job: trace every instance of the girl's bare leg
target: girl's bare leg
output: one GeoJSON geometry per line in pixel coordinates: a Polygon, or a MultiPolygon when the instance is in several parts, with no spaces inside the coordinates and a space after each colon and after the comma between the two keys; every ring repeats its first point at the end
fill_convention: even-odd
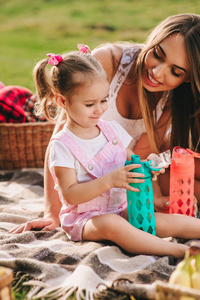
{"type": "Polygon", "coordinates": [[[165,214],[156,212],[155,214],[156,232],[157,236],[162,237],[174,237],[188,239],[193,239],[200,238],[200,219],[188,216],[175,214],[165,214]]]}
{"type": "Polygon", "coordinates": [[[134,254],[158,255],[162,256],[167,255],[171,255],[177,258],[181,258],[185,256],[185,251],[189,248],[185,245],[176,243],[172,243],[158,237],[150,234],[138,229],[133,226],[125,219],[117,215],[113,214],[104,214],[106,215],[96,216],[89,220],[84,227],[82,236],[84,240],[98,241],[109,240],[117,244],[122,248],[127,251],[134,254]]]}

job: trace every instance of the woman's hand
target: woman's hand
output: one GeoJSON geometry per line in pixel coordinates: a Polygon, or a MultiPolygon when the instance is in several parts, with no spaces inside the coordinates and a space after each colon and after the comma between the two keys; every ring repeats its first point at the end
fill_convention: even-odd
{"type": "Polygon", "coordinates": [[[169,197],[167,196],[163,196],[159,197],[154,197],[154,208],[156,212],[169,213],[169,206],[170,202],[169,201],[169,197]]]}
{"type": "Polygon", "coordinates": [[[154,171],[150,172],[153,174],[152,180],[155,181],[157,180],[157,176],[161,174],[164,174],[166,169],[168,168],[171,162],[171,154],[170,150],[168,150],[164,152],[159,154],[152,153],[147,157],[147,161],[153,161],[149,164],[154,168],[162,168],[158,171],[154,171]]]}
{"type": "Polygon", "coordinates": [[[58,217],[55,217],[48,215],[41,218],[39,218],[32,221],[29,221],[25,223],[19,225],[10,230],[9,233],[21,233],[26,231],[37,230],[46,231],[50,231],[60,226],[60,221],[58,217]]]}
{"type": "Polygon", "coordinates": [[[194,216],[197,217],[198,209],[198,202],[196,197],[194,195],[194,216]]]}
{"type": "Polygon", "coordinates": [[[158,183],[158,181],[154,181],[153,184],[153,191],[154,203],[154,207],[155,211],[159,212],[168,213],[169,213],[169,204],[170,204],[169,200],[169,196],[163,196],[161,192],[160,187],[158,183]]]}
{"type": "Polygon", "coordinates": [[[157,176],[161,175],[159,174],[164,174],[165,172],[165,168],[162,168],[158,171],[151,171],[152,175],[153,175],[152,180],[155,181],[157,180],[157,176]]]}

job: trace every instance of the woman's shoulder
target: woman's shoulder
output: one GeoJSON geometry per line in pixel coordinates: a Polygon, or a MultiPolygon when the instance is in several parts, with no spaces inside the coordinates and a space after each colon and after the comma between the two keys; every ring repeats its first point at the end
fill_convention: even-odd
{"type": "Polygon", "coordinates": [[[116,73],[117,67],[118,64],[122,55],[123,51],[122,47],[116,47],[116,45],[112,44],[106,44],[96,48],[92,51],[93,56],[98,60],[104,69],[108,77],[109,82],[111,82],[114,75],[116,73]]]}
{"type": "Polygon", "coordinates": [[[126,49],[132,51],[131,49],[137,46],[135,45],[137,44],[129,43],[116,43],[114,44],[109,43],[102,45],[92,51],[93,56],[99,61],[106,72],[109,80],[111,82],[118,68],[121,58],[123,54],[126,49]]]}

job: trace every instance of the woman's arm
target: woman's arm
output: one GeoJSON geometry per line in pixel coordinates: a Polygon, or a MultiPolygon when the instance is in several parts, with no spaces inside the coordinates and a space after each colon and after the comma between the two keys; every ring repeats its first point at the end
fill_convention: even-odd
{"type": "MultiPolygon", "coordinates": [[[[48,146],[46,151],[44,165],[44,188],[45,206],[44,217],[33,220],[19,225],[13,228],[10,232],[11,233],[20,233],[25,231],[29,231],[33,229],[39,229],[43,231],[49,231],[54,229],[55,228],[60,226],[59,213],[61,208],[61,204],[58,193],[54,188],[54,182],[48,167],[49,155],[49,146],[48,146]]],[[[66,120],[65,114],[62,110],[58,121],[54,129],[53,135],[62,129],[63,125],[63,121],[66,120]]]]}
{"type": "Polygon", "coordinates": [[[52,218],[52,223],[56,223],[55,224],[57,228],[60,224],[59,217],[60,210],[61,208],[61,204],[58,193],[54,188],[54,183],[53,179],[49,170],[48,164],[49,156],[49,151],[50,147],[48,146],[46,153],[45,159],[44,170],[44,193],[45,203],[44,218],[48,217],[52,218]]]}

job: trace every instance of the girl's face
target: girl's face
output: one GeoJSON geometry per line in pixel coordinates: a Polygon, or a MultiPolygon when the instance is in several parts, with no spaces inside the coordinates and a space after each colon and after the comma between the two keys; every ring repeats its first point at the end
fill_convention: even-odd
{"type": "Polygon", "coordinates": [[[102,115],[107,109],[107,102],[109,90],[109,84],[107,80],[102,77],[98,77],[93,80],[91,80],[84,86],[77,89],[76,93],[71,96],[70,101],[66,101],[66,107],[69,124],[78,127],[84,128],[88,128],[95,127],[97,124],[99,119],[102,115]]]}
{"type": "Polygon", "coordinates": [[[184,82],[189,81],[190,75],[190,68],[186,51],[185,40],[183,36],[179,34],[174,34],[165,39],[159,44],[152,49],[147,52],[144,62],[143,77],[143,87],[147,90],[151,92],[156,92],[172,90],[184,82]]]}

